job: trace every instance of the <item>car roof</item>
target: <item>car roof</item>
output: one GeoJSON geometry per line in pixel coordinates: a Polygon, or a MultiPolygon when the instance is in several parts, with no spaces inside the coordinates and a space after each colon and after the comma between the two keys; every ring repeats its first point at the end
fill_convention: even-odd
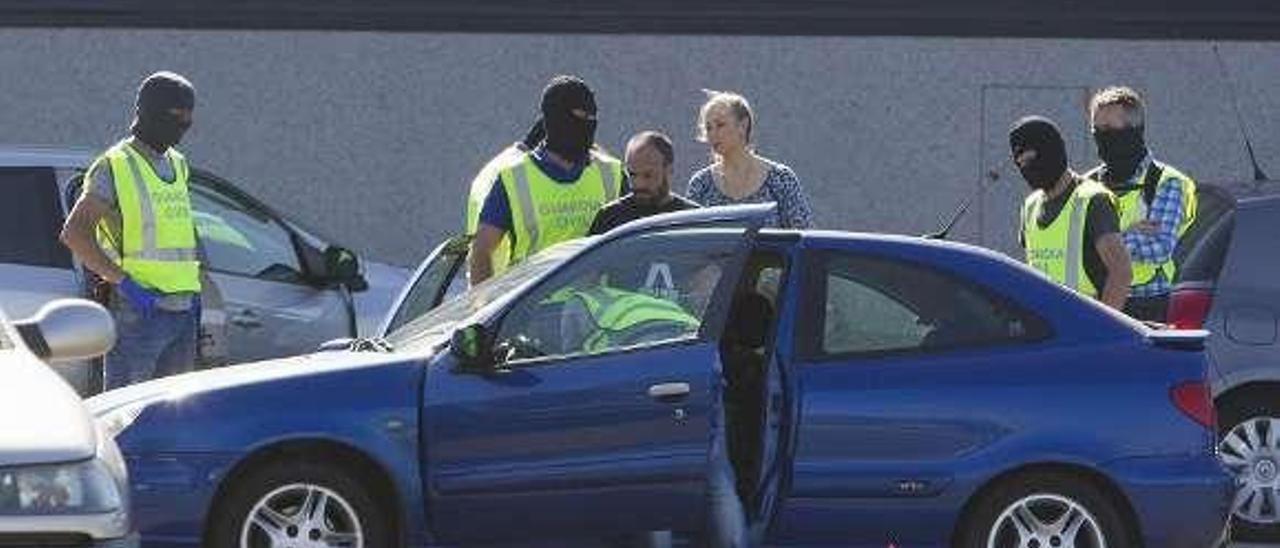
{"type": "Polygon", "coordinates": [[[93,149],[61,146],[31,145],[0,145],[0,167],[47,167],[70,168],[85,167],[94,159],[93,149]]]}

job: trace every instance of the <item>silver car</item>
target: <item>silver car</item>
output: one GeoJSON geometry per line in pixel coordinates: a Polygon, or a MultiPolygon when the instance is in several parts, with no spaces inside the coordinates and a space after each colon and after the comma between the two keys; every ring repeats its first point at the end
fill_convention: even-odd
{"type": "Polygon", "coordinates": [[[114,325],[106,309],[89,301],[64,299],[46,304],[32,319],[11,324],[0,311],[0,546],[78,546],[104,548],[137,547],[138,539],[131,528],[126,466],[107,426],[93,423],[78,395],[41,360],[53,362],[94,357],[105,353],[115,341],[114,325]]]}
{"type": "MultiPolygon", "coordinates": [[[[216,175],[194,167],[191,177],[192,201],[206,267],[213,284],[205,290],[200,355],[203,366],[261,360],[312,351],[324,341],[373,333],[409,274],[405,269],[362,260],[350,251],[327,242],[216,175]]],[[[82,174],[94,157],[86,150],[0,146],[0,187],[8,198],[0,202],[0,218],[6,219],[6,229],[0,232],[0,303],[15,316],[28,315],[53,298],[85,295],[84,271],[57,238],[63,220],[78,194],[82,174]]],[[[63,372],[82,393],[94,393],[86,367],[69,367],[63,372]]]]}
{"type": "Polygon", "coordinates": [[[1280,543],[1280,335],[1280,256],[1276,252],[1275,237],[1280,231],[1280,191],[1273,182],[1251,184],[1199,185],[1197,221],[1178,248],[1175,258],[1180,264],[1167,321],[1181,328],[1205,328],[1212,332],[1208,346],[1212,360],[1213,393],[1218,414],[1220,458],[1237,479],[1238,490],[1232,504],[1234,537],[1240,541],[1280,543]]]}

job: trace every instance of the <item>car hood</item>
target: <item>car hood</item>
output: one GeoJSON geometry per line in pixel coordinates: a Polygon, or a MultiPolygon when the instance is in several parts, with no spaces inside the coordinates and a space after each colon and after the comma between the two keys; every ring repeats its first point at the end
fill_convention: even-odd
{"type": "Polygon", "coordinates": [[[0,420],[0,466],[78,461],[92,457],[96,451],[96,430],[79,396],[49,366],[22,350],[2,350],[0,354],[0,420]]]}
{"type": "Polygon", "coordinates": [[[389,353],[369,352],[327,351],[280,359],[249,363],[201,371],[159,379],[105,392],[86,400],[90,412],[97,416],[121,407],[163,400],[175,400],[197,394],[232,389],[237,387],[371,367],[387,366],[428,359],[432,352],[395,352],[389,353]]]}

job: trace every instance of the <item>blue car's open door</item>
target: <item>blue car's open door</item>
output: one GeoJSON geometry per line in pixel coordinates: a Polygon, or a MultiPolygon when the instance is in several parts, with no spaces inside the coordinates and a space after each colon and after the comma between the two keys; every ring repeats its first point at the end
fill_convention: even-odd
{"type": "Polygon", "coordinates": [[[528,287],[505,309],[482,321],[499,355],[495,368],[482,372],[461,370],[455,357],[446,353],[433,361],[424,388],[423,430],[424,472],[430,528],[438,541],[448,544],[527,542],[611,537],[652,530],[694,531],[702,528],[706,520],[711,414],[721,395],[719,338],[740,273],[768,205],[737,209],[736,218],[714,209],[701,216],[676,214],[617,229],[528,287]],[[584,350],[565,337],[574,316],[564,295],[584,283],[605,283],[614,290],[679,304],[697,322],[671,332],[656,324],[649,335],[584,350]],[[643,293],[656,268],[671,282],[656,293],[643,293]]]}

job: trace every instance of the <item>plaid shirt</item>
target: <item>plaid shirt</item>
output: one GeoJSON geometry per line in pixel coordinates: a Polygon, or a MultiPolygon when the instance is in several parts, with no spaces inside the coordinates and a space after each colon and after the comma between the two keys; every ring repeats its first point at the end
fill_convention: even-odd
{"type": "MultiPolygon", "coordinates": [[[[1142,219],[1156,223],[1157,230],[1153,233],[1140,232],[1133,228],[1126,228],[1121,236],[1134,262],[1163,263],[1171,258],[1178,242],[1177,230],[1183,216],[1183,185],[1181,180],[1166,175],[1158,184],[1157,190],[1148,209],[1144,200],[1139,200],[1142,219]]],[[[1163,272],[1157,272],[1156,276],[1148,283],[1130,288],[1132,297],[1146,297],[1168,294],[1171,290],[1171,282],[1163,272]]],[[[1140,184],[1155,162],[1150,153],[1130,181],[1130,185],[1140,184]]],[[[1139,189],[1130,192],[1143,192],[1139,189]]]]}

